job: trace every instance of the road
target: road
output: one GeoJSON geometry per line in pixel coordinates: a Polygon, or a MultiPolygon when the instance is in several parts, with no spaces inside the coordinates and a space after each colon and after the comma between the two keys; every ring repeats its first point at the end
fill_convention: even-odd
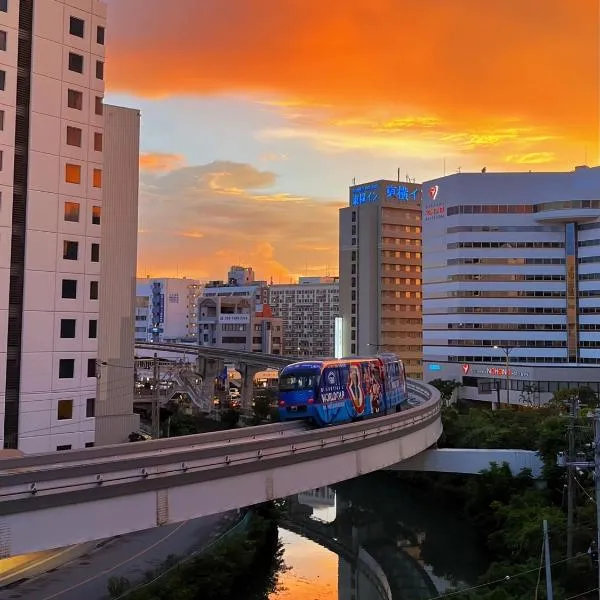
{"type": "Polygon", "coordinates": [[[217,536],[234,518],[235,512],[224,515],[216,515],[143,531],[112,539],[103,546],[90,552],[51,572],[34,576],[18,585],[12,585],[0,590],[0,600],[82,600],[105,600],[108,596],[107,587],[110,577],[123,577],[133,582],[143,578],[145,573],[160,566],[169,555],[182,556],[208,543],[217,536]]]}

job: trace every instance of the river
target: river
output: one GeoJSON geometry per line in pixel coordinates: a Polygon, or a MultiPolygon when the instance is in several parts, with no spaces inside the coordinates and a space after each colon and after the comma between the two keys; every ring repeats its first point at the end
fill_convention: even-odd
{"type": "Polygon", "coordinates": [[[287,568],[280,576],[279,590],[270,596],[271,600],[429,600],[454,587],[465,587],[475,582],[488,566],[488,561],[481,541],[453,510],[421,492],[414,491],[395,475],[388,473],[374,473],[336,486],[316,489],[285,500],[285,517],[281,523],[280,537],[284,545],[284,558],[287,568]]]}

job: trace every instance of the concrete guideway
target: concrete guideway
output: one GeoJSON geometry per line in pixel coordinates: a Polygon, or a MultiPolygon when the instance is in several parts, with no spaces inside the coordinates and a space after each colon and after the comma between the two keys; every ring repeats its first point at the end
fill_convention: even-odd
{"type": "Polygon", "coordinates": [[[296,423],[275,424],[253,428],[113,446],[61,453],[61,462],[56,464],[56,455],[39,455],[0,462],[0,545],[5,557],[104,538],[230,510],[320,487],[388,467],[416,455],[436,443],[442,431],[439,391],[425,384],[411,380],[409,388],[423,399],[423,404],[398,413],[354,423],[311,431],[299,431],[296,423]]]}

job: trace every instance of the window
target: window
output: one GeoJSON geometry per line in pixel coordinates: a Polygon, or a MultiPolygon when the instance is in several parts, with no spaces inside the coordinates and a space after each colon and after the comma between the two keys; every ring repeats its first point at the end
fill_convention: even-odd
{"type": "Polygon", "coordinates": [[[70,450],[72,449],[72,445],[68,444],[66,445],[60,445],[56,447],[56,450],[59,451],[65,451],[70,450]]]}
{"type": "Polygon", "coordinates": [[[95,225],[100,225],[101,217],[101,207],[99,206],[92,206],[92,224],[95,225]]]}
{"type": "Polygon", "coordinates": [[[97,38],[97,43],[101,45],[104,45],[105,41],[105,28],[102,26],[97,26],[97,33],[96,40],[97,38]]]}
{"type": "Polygon", "coordinates": [[[76,299],[77,295],[77,280],[67,279],[62,279],[62,299],[76,299]]]}
{"type": "Polygon", "coordinates": [[[96,78],[101,80],[103,79],[104,71],[104,62],[100,61],[96,61],[96,78]]]}
{"type": "Polygon", "coordinates": [[[77,184],[81,184],[81,166],[67,163],[65,170],[65,181],[68,183],[77,184]]]}
{"type": "Polygon", "coordinates": [[[98,300],[99,290],[99,282],[97,281],[91,281],[90,284],[90,300],[98,300]]]}
{"type": "Polygon", "coordinates": [[[60,330],[60,338],[64,339],[67,338],[71,339],[75,338],[76,324],[76,319],[61,319],[60,330]]]}
{"type": "Polygon", "coordinates": [[[3,168],[3,151],[0,151],[0,172],[3,168]]]}
{"type": "Polygon", "coordinates": [[[93,359],[88,359],[87,364],[87,378],[96,377],[96,359],[92,358],[93,359]]]}
{"type": "Polygon", "coordinates": [[[96,96],[95,99],[95,114],[98,115],[103,115],[103,98],[101,97],[96,96]]]}
{"type": "Polygon", "coordinates": [[[90,448],[94,447],[95,443],[93,442],[86,442],[85,444],[85,448],[90,448]]]}
{"type": "Polygon", "coordinates": [[[74,373],[75,359],[59,359],[59,378],[64,379],[71,379],[74,377],[74,373]]]}
{"type": "Polygon", "coordinates": [[[83,93],[79,91],[71,89],[68,89],[68,107],[73,109],[82,110],[83,106],[83,93]]]}
{"type": "Polygon", "coordinates": [[[100,169],[93,169],[93,187],[97,188],[101,188],[102,186],[102,170],[100,169]]]}
{"type": "Polygon", "coordinates": [[[94,135],[94,150],[97,151],[101,152],[103,148],[103,134],[99,132],[95,132],[94,135]]]}
{"type": "Polygon", "coordinates": [[[8,10],[8,0],[0,0],[0,11],[5,12],[9,11],[8,10]]]}
{"type": "Polygon", "coordinates": [[[73,418],[73,400],[58,400],[57,420],[67,420],[73,418]]]}
{"type": "Polygon", "coordinates": [[[65,240],[63,243],[63,259],[68,260],[78,260],[78,241],[69,241],[65,240]]]}
{"type": "Polygon", "coordinates": [[[89,321],[88,334],[89,339],[93,339],[97,338],[97,320],[94,319],[89,321]]]}
{"type": "Polygon", "coordinates": [[[5,90],[6,77],[6,73],[4,70],[0,70],[0,90],[5,90]]]}
{"type": "Polygon", "coordinates": [[[69,34],[82,38],[84,37],[84,24],[85,26],[84,20],[76,17],[71,16],[70,21],[69,34]]]}
{"type": "Polygon", "coordinates": [[[82,141],[82,129],[75,127],[67,126],[67,134],[66,141],[67,145],[75,146],[77,147],[81,147],[82,141]]]}
{"type": "Polygon", "coordinates": [[[88,398],[86,402],[86,418],[90,418],[95,417],[95,398],[88,398]]]}
{"type": "Polygon", "coordinates": [[[83,56],[69,51],[68,67],[70,71],[79,73],[83,73],[83,56]]]}
{"type": "Polygon", "coordinates": [[[3,131],[4,129],[4,122],[5,112],[4,110],[0,110],[0,131],[3,131]]]}
{"type": "Polygon", "coordinates": [[[99,251],[100,245],[97,243],[92,243],[91,248],[91,262],[99,262],[99,251]]]}
{"type": "Polygon", "coordinates": [[[0,51],[6,51],[7,47],[7,32],[3,30],[0,30],[0,51]]]}
{"type": "Polygon", "coordinates": [[[75,202],[64,202],[64,220],[70,222],[79,222],[80,214],[80,204],[75,202]]]}

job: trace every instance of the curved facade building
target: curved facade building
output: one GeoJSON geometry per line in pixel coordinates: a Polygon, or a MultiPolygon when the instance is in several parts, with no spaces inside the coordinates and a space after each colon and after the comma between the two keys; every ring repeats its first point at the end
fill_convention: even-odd
{"type": "Polygon", "coordinates": [[[423,189],[423,341],[425,379],[456,379],[463,384],[462,397],[492,401],[534,403],[545,400],[560,387],[587,385],[600,393],[600,305],[600,168],[578,167],[573,171],[561,173],[460,173],[425,183],[423,189]]]}

